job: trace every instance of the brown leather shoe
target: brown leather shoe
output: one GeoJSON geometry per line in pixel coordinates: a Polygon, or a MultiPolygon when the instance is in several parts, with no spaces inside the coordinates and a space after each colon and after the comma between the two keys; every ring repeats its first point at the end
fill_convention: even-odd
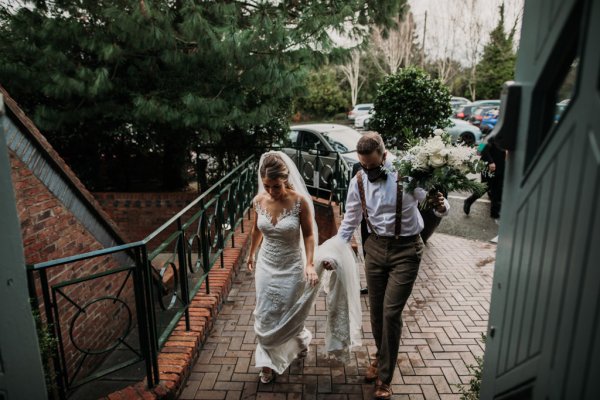
{"type": "Polygon", "coordinates": [[[378,377],[378,363],[375,359],[367,369],[365,375],[365,381],[368,382],[374,382],[378,377]]]}
{"type": "Polygon", "coordinates": [[[384,384],[381,380],[377,379],[374,395],[374,398],[378,400],[386,400],[391,399],[393,393],[391,388],[389,384],[384,384]]]}

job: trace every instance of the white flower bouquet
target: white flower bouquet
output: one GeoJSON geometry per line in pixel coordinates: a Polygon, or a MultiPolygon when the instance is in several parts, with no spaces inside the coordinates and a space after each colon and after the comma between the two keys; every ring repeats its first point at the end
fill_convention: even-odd
{"type": "Polygon", "coordinates": [[[405,187],[408,191],[413,191],[416,187],[421,187],[431,193],[438,191],[442,192],[445,196],[452,191],[464,191],[482,194],[486,192],[486,186],[479,182],[469,179],[467,174],[482,172],[484,164],[479,158],[476,149],[458,144],[453,146],[449,135],[441,129],[436,129],[433,136],[426,139],[420,139],[411,147],[404,151],[397,152],[393,165],[403,179],[405,187]]]}

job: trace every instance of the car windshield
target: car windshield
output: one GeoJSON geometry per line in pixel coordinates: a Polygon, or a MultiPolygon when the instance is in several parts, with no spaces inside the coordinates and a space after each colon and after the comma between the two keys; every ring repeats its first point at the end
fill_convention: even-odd
{"type": "Polygon", "coordinates": [[[492,107],[484,106],[486,107],[481,107],[476,109],[474,113],[476,115],[482,115],[487,112],[494,108],[492,107]]]}
{"type": "Polygon", "coordinates": [[[326,139],[331,145],[335,151],[342,152],[350,152],[356,150],[356,146],[358,141],[362,135],[358,132],[352,129],[348,128],[344,128],[329,132],[324,132],[323,135],[326,139]]]}

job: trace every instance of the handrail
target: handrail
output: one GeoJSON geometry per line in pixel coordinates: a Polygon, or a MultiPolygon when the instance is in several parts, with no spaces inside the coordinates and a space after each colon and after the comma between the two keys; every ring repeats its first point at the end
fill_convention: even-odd
{"type": "MultiPolygon", "coordinates": [[[[185,318],[186,329],[191,329],[189,310],[191,300],[202,287],[210,294],[209,272],[218,261],[224,266],[224,250],[226,246],[235,247],[234,232],[238,227],[244,232],[244,222],[256,190],[256,161],[252,155],[154,231],[139,241],[34,264],[27,266],[31,298],[37,300],[40,291],[44,306],[39,311],[59,344],[54,359],[54,367],[60,395],[65,398],[78,386],[111,373],[122,365],[130,365],[129,361],[88,373],[83,364],[90,354],[106,354],[117,346],[123,346],[127,337],[137,329],[140,351],[133,351],[131,362],[145,362],[147,383],[151,387],[159,381],[158,352],[181,318],[185,318]],[[99,350],[82,347],[77,341],[75,325],[93,304],[104,304],[118,308],[112,313],[127,316],[127,331],[99,350]],[[81,362],[77,366],[68,360],[66,354],[78,354],[77,350],[83,354],[81,362]],[[88,296],[78,297],[78,285],[95,288],[88,296]],[[118,253],[128,253],[127,265],[119,265],[119,259],[112,256],[118,253]],[[167,234],[160,244],[149,246],[160,234],[167,234]],[[58,268],[58,279],[52,268],[58,268]],[[95,283],[99,279],[103,280],[102,286],[95,283]],[[184,218],[191,211],[192,216],[184,218]],[[78,374],[88,374],[78,378],[78,374]]],[[[323,180],[320,174],[315,190],[329,192],[328,199],[338,201],[343,208],[351,170],[339,152],[327,158],[316,154],[311,165],[319,171],[326,171],[328,175],[323,180]]],[[[298,153],[296,162],[299,170],[304,168],[309,157],[298,153]]],[[[310,178],[306,183],[311,186],[310,178]]]]}
{"type": "MultiPolygon", "coordinates": [[[[62,398],[68,397],[75,388],[137,362],[145,362],[147,383],[151,387],[159,381],[158,354],[160,348],[176,326],[181,316],[185,317],[186,328],[190,330],[189,306],[194,295],[204,285],[206,292],[210,293],[209,272],[220,257],[224,267],[223,250],[229,241],[234,248],[233,234],[236,228],[244,229],[244,219],[256,189],[254,156],[242,161],[238,166],[142,240],[53,260],[36,263],[27,266],[30,295],[57,344],[53,359],[58,391],[62,398]],[[117,321],[110,332],[119,331],[120,318],[125,316],[127,329],[118,337],[101,338],[98,342],[105,342],[100,349],[85,347],[77,336],[87,315],[87,308],[100,306],[107,308],[113,307],[110,318],[117,321]],[[95,356],[103,357],[94,364],[101,364],[105,356],[119,345],[132,352],[129,361],[88,372],[93,368],[83,364],[95,356]],[[136,325],[138,333],[139,351],[126,344],[126,340],[135,330],[136,325]],[[169,230],[165,242],[157,245],[155,250],[149,248],[151,242],[169,230]],[[192,210],[196,211],[188,220],[184,220],[184,215],[192,210]],[[91,293],[80,294],[86,287],[94,287],[91,293]],[[38,303],[38,292],[44,306],[40,309],[38,303]],[[123,252],[130,257],[113,257],[123,252]],[[174,244],[172,253],[164,251],[174,244]]],[[[97,326],[101,332],[104,326],[97,326]]]]}
{"type": "Polygon", "coordinates": [[[289,154],[295,162],[308,188],[319,197],[322,192],[329,193],[329,200],[337,202],[340,206],[340,212],[344,212],[347,190],[351,177],[352,170],[342,155],[353,153],[356,151],[340,152],[334,152],[317,149],[313,150],[314,154],[305,151],[306,149],[294,146],[279,149],[289,154]]]}
{"type": "Polygon", "coordinates": [[[81,261],[99,256],[111,254],[136,248],[144,245],[143,241],[139,241],[135,242],[111,247],[66,257],[38,263],[30,264],[26,266],[28,270],[37,271],[53,267],[76,262],[81,261]]]}
{"type": "Polygon", "coordinates": [[[212,185],[210,189],[198,197],[189,204],[183,209],[149,235],[141,241],[145,244],[153,239],[165,229],[174,222],[181,217],[188,211],[205,198],[217,187],[236,173],[247,163],[254,157],[250,156],[228,174],[216,183],[212,185]]]}

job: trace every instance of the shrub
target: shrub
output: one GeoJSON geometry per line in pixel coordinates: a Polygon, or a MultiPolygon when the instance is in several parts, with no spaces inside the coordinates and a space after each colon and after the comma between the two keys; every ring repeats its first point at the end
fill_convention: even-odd
{"type": "MultiPolygon", "coordinates": [[[[474,375],[469,382],[469,386],[466,388],[461,385],[456,385],[461,395],[460,400],[480,400],[480,392],[482,380],[483,361],[483,357],[475,357],[476,361],[476,365],[468,365],[467,367],[470,372],[474,375]]],[[[485,343],[486,339],[486,335],[482,334],[482,342],[485,343]]]]}
{"type": "Polygon", "coordinates": [[[306,92],[304,96],[297,99],[297,111],[309,115],[314,118],[330,118],[337,114],[344,112],[349,101],[344,95],[340,87],[339,82],[334,70],[330,69],[322,69],[324,70],[312,72],[308,77],[306,84],[306,92]]]}
{"type": "Polygon", "coordinates": [[[435,128],[448,126],[448,118],[452,111],[450,105],[450,93],[448,89],[440,80],[431,78],[425,71],[412,67],[408,67],[395,74],[387,76],[378,89],[374,104],[376,112],[371,121],[371,127],[382,135],[388,146],[401,147],[416,137],[428,137],[435,128]]]}

